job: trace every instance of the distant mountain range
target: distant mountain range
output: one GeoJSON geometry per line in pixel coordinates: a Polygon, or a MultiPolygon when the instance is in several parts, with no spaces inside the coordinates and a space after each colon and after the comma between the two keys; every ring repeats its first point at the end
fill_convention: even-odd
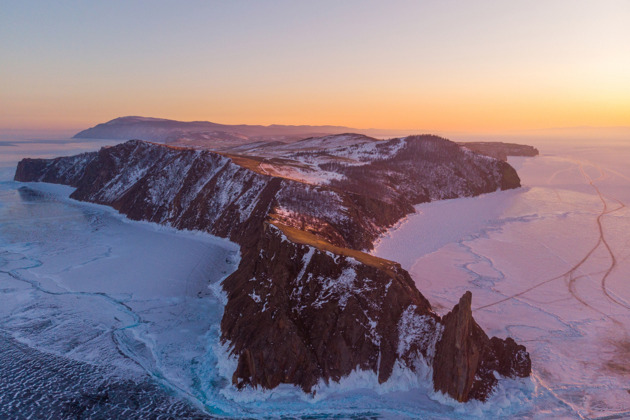
{"type": "Polygon", "coordinates": [[[353,132],[382,138],[411,134],[401,130],[360,129],[341,126],[324,125],[320,126],[302,125],[271,125],[267,126],[257,125],[229,125],[203,121],[184,122],[174,120],[134,116],[127,116],[114,119],[77,133],[73,138],[102,139],[119,139],[123,140],[138,139],[163,143],[196,146],[206,146],[211,143],[214,149],[225,147],[230,147],[260,141],[266,142],[275,141],[286,143],[294,142],[305,138],[353,132]]]}
{"type": "MultiPolygon", "coordinates": [[[[203,148],[231,155],[254,155],[264,158],[274,158],[286,157],[294,152],[317,149],[322,150],[329,148],[328,139],[340,134],[346,134],[341,137],[333,137],[337,143],[341,138],[348,142],[372,142],[380,138],[406,136],[413,133],[399,130],[357,129],[343,126],[279,125],[227,125],[204,121],[183,122],[174,120],[135,116],[128,116],[114,119],[77,133],[73,138],[90,139],[118,139],[123,140],[138,139],[178,146],[203,148]],[[300,142],[294,146],[287,145],[300,142]]],[[[458,143],[478,153],[504,160],[509,156],[533,156],[539,153],[535,148],[511,143],[493,142],[458,143]]]]}
{"type": "Polygon", "coordinates": [[[166,119],[134,116],[127,116],[114,119],[77,133],[73,138],[90,139],[118,139],[122,140],[137,139],[184,146],[199,146],[216,150],[257,142],[279,142],[290,143],[309,137],[319,137],[334,134],[355,133],[381,139],[386,139],[418,134],[436,134],[460,142],[505,142],[530,143],[536,140],[569,140],[596,141],[600,139],[630,140],[630,127],[573,127],[529,130],[511,130],[500,133],[494,132],[482,133],[408,129],[360,129],[342,126],[324,125],[320,126],[306,125],[231,125],[202,121],[186,122],[166,119]]]}
{"type": "Polygon", "coordinates": [[[337,126],[311,126],[271,125],[267,126],[257,125],[227,125],[204,121],[185,122],[165,119],[131,116],[118,118],[77,133],[73,138],[82,138],[117,139],[126,140],[135,138],[162,143],[185,143],[190,145],[221,144],[228,146],[233,146],[258,141],[275,141],[290,142],[309,137],[343,133],[358,130],[352,128],[337,126]]]}

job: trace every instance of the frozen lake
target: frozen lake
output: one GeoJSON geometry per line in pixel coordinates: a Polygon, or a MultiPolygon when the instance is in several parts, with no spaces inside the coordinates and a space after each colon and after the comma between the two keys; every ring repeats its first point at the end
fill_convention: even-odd
{"type": "MultiPolygon", "coordinates": [[[[97,389],[139,389],[140,413],[153,412],[181,416],[200,413],[195,406],[210,412],[221,410],[201,404],[198,395],[205,392],[204,387],[194,381],[204,373],[193,373],[197,367],[216,366],[216,358],[212,359],[212,346],[217,345],[218,330],[223,311],[219,282],[236,268],[240,257],[238,245],[201,233],[181,232],[147,223],[130,222],[107,207],[76,202],[67,198],[73,188],[47,184],[22,184],[8,180],[15,167],[7,161],[0,184],[0,321],[2,338],[13,353],[22,353],[24,360],[38,360],[61,372],[59,382],[63,383],[63,362],[90,379],[95,366],[100,368],[101,382],[93,377],[84,388],[57,389],[67,399],[81,405],[81,394],[92,394],[97,389]]],[[[25,402],[1,392],[0,414],[24,416],[25,402]]],[[[102,412],[117,414],[105,401],[102,412]]],[[[48,380],[20,375],[31,383],[48,380]]],[[[46,393],[29,401],[46,401],[46,393]]],[[[67,414],[62,407],[56,407],[60,417],[67,414]]],[[[19,384],[12,383],[10,388],[19,389],[19,384]]],[[[12,369],[4,362],[1,369],[12,369]]]]}
{"type": "Polygon", "coordinates": [[[510,336],[526,346],[532,358],[536,399],[541,413],[589,418],[622,418],[630,415],[630,208],[630,142],[590,145],[565,143],[537,145],[542,155],[534,158],[509,158],[522,180],[523,188],[467,199],[451,200],[417,206],[416,212],[382,238],[375,251],[375,255],[398,260],[410,272],[420,290],[441,313],[446,313],[466,290],[472,290],[474,315],[489,335],[510,336]]]}
{"type": "Polygon", "coordinates": [[[379,386],[373,374],[355,373],[338,385],[320,386],[315,399],[287,386],[266,392],[235,392],[229,385],[232,366],[218,340],[224,299],[217,285],[239,262],[238,247],[228,241],[193,232],[178,232],[151,224],[127,221],[110,208],[68,200],[71,188],[44,184],[24,184],[11,181],[17,159],[27,156],[50,157],[95,149],[96,143],[65,142],[7,143],[0,146],[0,417],[19,417],[29,413],[52,413],[59,418],[82,415],[196,417],[202,413],[234,417],[295,416],[467,418],[471,417],[596,417],[628,414],[630,405],[628,360],[630,221],[625,203],[630,203],[630,145],[608,145],[605,153],[589,146],[539,145],[542,157],[512,159],[525,188],[473,198],[427,204],[382,239],[375,253],[401,262],[440,314],[451,308],[465,290],[472,290],[476,319],[490,335],[511,336],[527,346],[532,355],[534,378],[505,382],[487,404],[450,402],[433,393],[425,377],[398,370],[389,382],[379,386]]]}

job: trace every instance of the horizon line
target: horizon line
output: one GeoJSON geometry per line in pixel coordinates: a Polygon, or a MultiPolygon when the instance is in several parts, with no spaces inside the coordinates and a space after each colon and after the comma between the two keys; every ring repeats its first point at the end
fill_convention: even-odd
{"type": "Polygon", "coordinates": [[[306,123],[294,124],[273,123],[269,124],[241,123],[233,124],[229,124],[206,120],[195,119],[193,120],[180,120],[171,118],[157,117],[150,117],[138,115],[127,115],[117,117],[88,126],[46,127],[0,127],[0,132],[56,132],[77,130],[77,133],[84,130],[122,118],[142,118],[187,123],[209,123],[228,126],[248,126],[271,127],[275,126],[298,127],[324,127],[347,128],[352,130],[371,131],[419,132],[427,133],[431,133],[474,134],[480,135],[489,134],[503,134],[530,132],[562,130],[591,130],[630,129],[630,125],[596,126],[592,125],[562,126],[527,128],[497,129],[449,129],[408,128],[374,127],[364,128],[345,125],[333,124],[310,124],[306,123]]]}

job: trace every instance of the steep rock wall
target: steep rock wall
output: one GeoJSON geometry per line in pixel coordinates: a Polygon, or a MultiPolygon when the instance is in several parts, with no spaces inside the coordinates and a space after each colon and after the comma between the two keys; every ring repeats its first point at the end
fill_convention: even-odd
{"type": "Polygon", "coordinates": [[[282,383],[295,384],[308,391],[320,380],[337,380],[357,368],[378,372],[380,382],[388,379],[396,360],[411,366],[417,354],[444,377],[434,376],[436,388],[461,401],[486,398],[496,383],[491,367],[508,377],[525,375],[529,356],[511,340],[488,339],[474,320],[453,322],[448,315],[442,321],[414,285],[407,272],[394,263],[357,251],[368,248],[382,231],[413,210],[413,204],[434,199],[471,195],[520,186],[516,172],[506,163],[472,153],[442,139],[430,136],[385,146],[397,151],[384,158],[380,155],[360,167],[340,168],[346,178],[327,185],[312,185],[268,175],[239,164],[235,160],[214,152],[164,146],[136,140],[73,157],[44,160],[25,159],[18,165],[15,180],[55,182],[76,186],[71,198],[109,205],[135,220],[146,220],[185,229],[198,229],[239,242],[243,256],[239,268],[222,283],[229,296],[222,322],[222,336],[239,362],[232,381],[237,386],[274,387],[282,383]],[[469,346],[486,363],[471,361],[470,351],[460,351],[462,327],[484,336],[469,346]]]}

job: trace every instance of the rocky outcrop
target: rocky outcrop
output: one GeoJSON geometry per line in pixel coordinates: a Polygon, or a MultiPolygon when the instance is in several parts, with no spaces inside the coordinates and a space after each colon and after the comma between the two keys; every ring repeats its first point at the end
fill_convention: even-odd
{"type": "Polygon", "coordinates": [[[539,150],[532,146],[512,143],[496,142],[460,142],[458,144],[467,148],[477,153],[483,154],[500,160],[507,161],[508,156],[522,156],[531,157],[539,155],[539,150]]]}
{"type": "Polygon", "coordinates": [[[442,319],[443,329],[442,336],[436,347],[436,355],[433,361],[433,377],[435,389],[449,395],[458,401],[463,402],[473,399],[485,400],[491,392],[498,380],[494,372],[506,377],[528,377],[531,372],[531,362],[524,346],[518,345],[509,337],[504,340],[494,337],[490,339],[472,317],[471,303],[473,295],[468,291],[462,297],[457,305],[442,319]]]}
{"type": "Polygon", "coordinates": [[[524,372],[522,360],[527,354],[511,340],[489,340],[470,315],[470,303],[441,320],[400,265],[362,253],[388,227],[413,210],[413,204],[438,199],[473,195],[520,186],[515,170],[506,163],[471,152],[436,136],[418,136],[381,142],[370,138],[346,136],[325,140],[327,150],[312,148],[322,140],[308,140],[311,146],[273,159],[249,154],[239,155],[161,145],[135,140],[74,157],[45,160],[24,159],[18,166],[15,180],[55,182],[76,186],[71,198],[109,205],[131,218],[165,224],[181,229],[200,230],[233,240],[241,246],[242,259],[238,269],[222,283],[228,297],[221,325],[222,337],[239,363],[232,380],[235,386],[274,387],[282,383],[296,384],[308,392],[319,381],[337,380],[356,369],[373,370],[381,382],[388,380],[396,362],[413,369],[418,359],[440,371],[435,383],[437,388],[462,401],[470,398],[485,399],[496,383],[493,370],[510,377],[524,372]],[[293,179],[289,170],[301,162],[309,171],[321,164],[324,170],[334,174],[327,181],[311,183],[293,179]],[[463,331],[471,331],[480,337],[469,343],[463,331]],[[270,175],[264,164],[272,165],[279,174],[270,175]]]}
{"type": "Polygon", "coordinates": [[[439,318],[432,312],[429,302],[419,293],[409,275],[396,264],[364,254],[340,255],[308,245],[294,242],[280,227],[267,222],[257,245],[243,255],[243,263],[225,283],[228,300],[221,326],[223,338],[233,343],[233,353],[238,355],[238,366],[232,381],[239,387],[251,385],[272,388],[282,383],[294,383],[309,392],[320,379],[336,381],[357,369],[377,371],[381,382],[388,379],[397,360],[418,351],[427,358],[433,353],[439,318]],[[408,317],[416,317],[416,323],[407,328],[423,329],[424,335],[414,342],[415,347],[401,345],[398,323],[406,310],[408,317]]]}
{"type": "Polygon", "coordinates": [[[97,156],[96,152],[84,153],[78,155],[53,159],[31,159],[27,158],[20,161],[17,167],[14,178],[17,180],[56,183],[67,185],[76,186],[78,181],[83,178],[86,168],[97,156]]]}

